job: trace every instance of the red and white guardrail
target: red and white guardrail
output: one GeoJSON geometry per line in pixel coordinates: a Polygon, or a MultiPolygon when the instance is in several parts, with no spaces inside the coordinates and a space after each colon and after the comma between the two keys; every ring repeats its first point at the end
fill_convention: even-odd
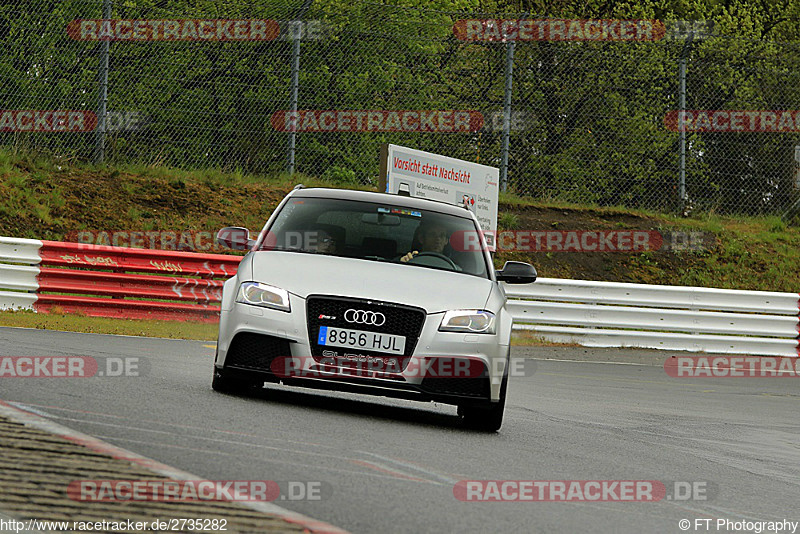
{"type": "Polygon", "coordinates": [[[223,281],[236,273],[241,256],[202,254],[0,237],[0,309],[30,309],[40,312],[60,311],[90,316],[169,320],[217,321],[223,281]]]}
{"type": "MultiPolygon", "coordinates": [[[[674,350],[773,356],[799,356],[798,335],[800,331],[800,294],[540,278],[534,284],[505,286],[516,329],[530,331],[548,341],[574,343],[591,347],[636,347],[674,350]]],[[[9,238],[0,237],[0,309],[24,308],[44,312],[56,310],[95,316],[215,322],[218,316],[222,282],[235,274],[241,256],[204,254],[9,238]]]]}

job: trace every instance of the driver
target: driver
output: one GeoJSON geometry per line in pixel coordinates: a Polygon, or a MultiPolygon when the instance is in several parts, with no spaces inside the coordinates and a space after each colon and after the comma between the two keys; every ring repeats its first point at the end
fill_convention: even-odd
{"type": "Polygon", "coordinates": [[[437,223],[429,223],[423,222],[418,229],[416,233],[416,238],[411,246],[414,247],[418,242],[419,246],[418,249],[409,252],[400,258],[400,262],[407,262],[416,256],[421,252],[431,252],[440,254],[444,254],[445,248],[449,241],[449,233],[446,227],[437,223]]]}

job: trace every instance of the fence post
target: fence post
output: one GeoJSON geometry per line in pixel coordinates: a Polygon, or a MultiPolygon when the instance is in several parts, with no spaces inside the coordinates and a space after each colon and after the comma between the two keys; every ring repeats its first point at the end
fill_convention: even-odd
{"type": "MultiPolygon", "coordinates": [[[[107,111],[108,75],[110,39],[104,39],[102,43],[100,63],[98,105],[94,161],[96,163],[103,163],[105,152],[106,119],[107,111]]],[[[103,20],[108,21],[111,17],[111,0],[104,0],[103,20]]]]}
{"type": "Polygon", "coordinates": [[[506,63],[505,78],[502,139],[500,175],[501,185],[501,191],[507,191],[508,171],[509,142],[512,93],[512,80],[515,40],[510,40],[506,45],[506,63]]]}
{"type": "Polygon", "coordinates": [[[312,4],[313,0],[304,0],[303,5],[292,15],[292,19],[298,23],[297,30],[293,36],[291,30],[287,34],[293,39],[292,60],[291,85],[291,92],[290,103],[292,122],[293,126],[290,131],[289,137],[288,160],[288,174],[295,174],[296,148],[297,110],[298,105],[300,45],[303,20],[312,4]]]}
{"type": "Polygon", "coordinates": [[[297,126],[297,113],[299,86],[299,70],[300,48],[300,38],[296,34],[293,39],[292,65],[291,82],[291,96],[290,105],[292,121],[292,126],[289,136],[288,173],[291,175],[295,173],[296,132],[297,126]]]}
{"type": "Polygon", "coordinates": [[[686,129],[685,125],[686,97],[686,61],[694,34],[693,29],[689,34],[681,52],[679,63],[679,114],[678,121],[680,141],[679,187],[679,201],[681,214],[685,212],[687,205],[686,180],[686,129]]]}

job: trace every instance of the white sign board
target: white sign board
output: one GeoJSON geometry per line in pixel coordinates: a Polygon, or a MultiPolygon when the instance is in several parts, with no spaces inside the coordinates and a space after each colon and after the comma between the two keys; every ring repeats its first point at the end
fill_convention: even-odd
{"type": "Polygon", "coordinates": [[[497,228],[497,218],[499,194],[499,169],[479,164],[391,144],[388,147],[388,158],[385,163],[386,175],[381,177],[381,183],[385,178],[385,192],[408,196],[437,200],[460,206],[466,205],[476,216],[484,232],[489,250],[495,250],[495,236],[497,228]]]}

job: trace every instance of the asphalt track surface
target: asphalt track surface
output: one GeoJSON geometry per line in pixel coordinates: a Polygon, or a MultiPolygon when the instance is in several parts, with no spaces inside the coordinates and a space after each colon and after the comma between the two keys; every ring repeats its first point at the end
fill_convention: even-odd
{"type": "MultiPolygon", "coordinates": [[[[209,342],[156,339],[0,328],[0,356],[44,356],[139,357],[143,376],[76,378],[0,378],[0,399],[64,425],[206,479],[317,483],[322,499],[277,501],[278,505],[356,533],[379,532],[685,532],[677,525],[682,518],[693,522],[689,532],[733,532],[715,528],[716,521],[797,521],[800,484],[800,394],[797,378],[726,378],[680,379],[667,376],[662,366],[666,352],[614,351],[616,363],[538,359],[525,365],[526,375],[511,378],[505,423],[497,435],[463,429],[453,406],[272,386],[251,396],[224,395],[210,390],[213,347],[209,342]],[[656,502],[460,502],[452,491],[459,480],[654,480],[664,482],[670,497],[656,502]],[[676,500],[674,481],[705,483],[705,499],[676,500]]],[[[590,359],[596,351],[582,348],[528,347],[513,354],[536,358],[590,359]]]]}

